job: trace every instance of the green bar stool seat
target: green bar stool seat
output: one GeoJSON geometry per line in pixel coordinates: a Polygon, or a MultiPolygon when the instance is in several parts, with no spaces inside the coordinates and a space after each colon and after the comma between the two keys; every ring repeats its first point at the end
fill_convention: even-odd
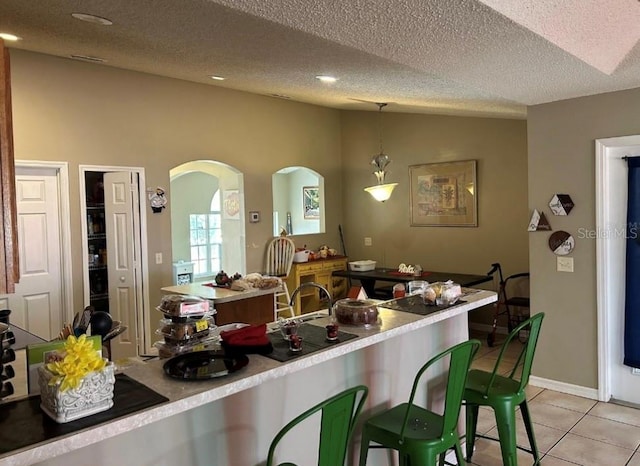
{"type": "Polygon", "coordinates": [[[414,380],[409,401],[378,414],[367,420],[363,428],[359,466],[365,466],[369,448],[386,448],[398,451],[401,466],[436,466],[439,457],[442,466],[447,450],[454,448],[459,466],[465,464],[461,449],[457,426],[466,379],[472,359],[481,344],[478,340],[470,340],[447,349],[430,360],[419,370],[414,380]],[[423,374],[433,365],[446,356],[450,356],[446,390],[444,411],[441,415],[414,404],[417,387],[423,374]]]}
{"type": "Polygon", "coordinates": [[[539,313],[519,325],[508,335],[502,346],[492,373],[474,369],[469,372],[464,393],[466,408],[466,446],[467,460],[471,461],[476,437],[499,440],[504,466],[517,466],[517,448],[533,454],[534,464],[539,464],[540,460],[526,397],[525,389],[528,383],[536,346],[544,314],[539,313]],[[499,439],[476,434],[479,406],[490,406],[494,411],[499,435],[499,439]],[[502,364],[503,358],[511,342],[517,339],[520,332],[528,332],[528,340],[522,347],[517,359],[507,376],[498,375],[498,370],[505,370],[502,364]],[[530,446],[530,451],[517,446],[516,437],[515,414],[519,406],[521,411],[530,446]]]}
{"type": "MultiPolygon", "coordinates": [[[[318,458],[318,466],[340,466],[344,465],[349,443],[357,419],[362,409],[368,393],[368,388],[362,384],[344,391],[318,404],[296,417],[282,428],[274,438],[270,446],[266,466],[275,466],[275,454],[278,445],[285,435],[297,425],[319,412],[321,413],[318,458]]],[[[297,466],[293,463],[278,463],[278,466],[297,466]]]]}

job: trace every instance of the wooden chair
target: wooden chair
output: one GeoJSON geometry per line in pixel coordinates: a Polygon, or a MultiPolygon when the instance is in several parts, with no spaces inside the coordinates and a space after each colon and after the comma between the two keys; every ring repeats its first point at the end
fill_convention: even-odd
{"type": "Polygon", "coordinates": [[[278,277],[282,280],[282,289],[274,294],[274,321],[278,319],[280,313],[289,312],[290,316],[294,318],[295,314],[293,307],[290,304],[290,294],[286,282],[288,276],[290,272],[295,251],[295,244],[290,238],[280,236],[273,239],[268,245],[267,250],[266,275],[278,277]]]}

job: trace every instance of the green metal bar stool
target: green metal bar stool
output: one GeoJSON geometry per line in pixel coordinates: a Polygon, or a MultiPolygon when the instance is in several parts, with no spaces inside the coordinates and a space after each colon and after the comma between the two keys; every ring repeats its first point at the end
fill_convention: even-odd
{"type": "Polygon", "coordinates": [[[526,398],[525,388],[528,384],[532,363],[544,313],[539,313],[517,326],[508,336],[502,346],[493,371],[471,370],[467,379],[464,397],[466,408],[466,446],[467,460],[471,461],[476,437],[499,440],[501,449],[504,466],[517,466],[517,448],[532,454],[534,458],[534,464],[539,464],[540,458],[535,439],[532,423],[526,398]],[[508,376],[502,376],[498,374],[504,355],[511,342],[517,339],[520,332],[529,330],[529,340],[523,345],[518,357],[508,376]],[[499,435],[499,439],[476,434],[479,406],[490,406],[494,411],[499,435]],[[517,407],[520,407],[530,446],[530,450],[517,446],[516,437],[515,415],[517,407]]]}
{"type": "Polygon", "coordinates": [[[366,421],[363,430],[359,466],[365,466],[369,448],[386,448],[398,451],[401,466],[436,466],[439,457],[441,466],[444,464],[445,454],[450,449],[454,447],[458,465],[466,464],[462,455],[457,427],[461,406],[465,383],[471,362],[480,345],[479,340],[470,340],[447,349],[430,360],[419,370],[414,380],[409,401],[374,416],[366,421]],[[414,404],[415,394],[422,375],[434,364],[450,354],[445,400],[444,413],[440,415],[414,404]],[[379,445],[369,445],[373,442],[379,445]]]}
{"type": "MultiPolygon", "coordinates": [[[[316,413],[321,412],[321,419],[319,439],[318,466],[339,466],[344,465],[349,442],[357,419],[362,409],[368,393],[368,388],[362,384],[344,391],[314,406],[295,418],[283,427],[274,438],[270,446],[266,466],[276,466],[274,457],[278,444],[287,433],[293,428],[316,413]]],[[[278,463],[278,466],[295,466],[294,463],[278,463]]]]}

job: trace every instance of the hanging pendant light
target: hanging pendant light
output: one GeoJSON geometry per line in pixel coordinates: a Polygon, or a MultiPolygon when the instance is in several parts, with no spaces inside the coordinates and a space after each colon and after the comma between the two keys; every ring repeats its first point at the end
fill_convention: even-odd
{"type": "Polygon", "coordinates": [[[383,202],[389,199],[394,189],[398,183],[385,183],[386,168],[391,161],[388,156],[384,153],[382,143],[382,109],[388,104],[384,103],[375,103],[379,108],[379,146],[380,150],[379,154],[373,156],[371,163],[376,169],[373,173],[376,177],[378,184],[370,187],[364,188],[364,190],[372,195],[372,197],[378,201],[383,202]]]}

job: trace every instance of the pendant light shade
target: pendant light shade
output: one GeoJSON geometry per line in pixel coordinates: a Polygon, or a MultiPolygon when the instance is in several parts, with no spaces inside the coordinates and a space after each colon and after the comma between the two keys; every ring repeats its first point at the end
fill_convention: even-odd
{"type": "Polygon", "coordinates": [[[399,183],[389,183],[387,184],[376,185],[369,187],[363,189],[372,195],[374,199],[378,201],[383,202],[389,199],[394,189],[399,183]]]}
{"type": "Polygon", "coordinates": [[[363,189],[374,197],[373,198],[378,201],[383,202],[389,199],[394,189],[399,183],[385,183],[386,168],[391,161],[388,156],[384,153],[382,145],[382,108],[386,106],[386,103],[377,103],[379,110],[379,138],[380,150],[379,154],[373,156],[371,163],[375,168],[374,174],[378,184],[363,189]]]}

